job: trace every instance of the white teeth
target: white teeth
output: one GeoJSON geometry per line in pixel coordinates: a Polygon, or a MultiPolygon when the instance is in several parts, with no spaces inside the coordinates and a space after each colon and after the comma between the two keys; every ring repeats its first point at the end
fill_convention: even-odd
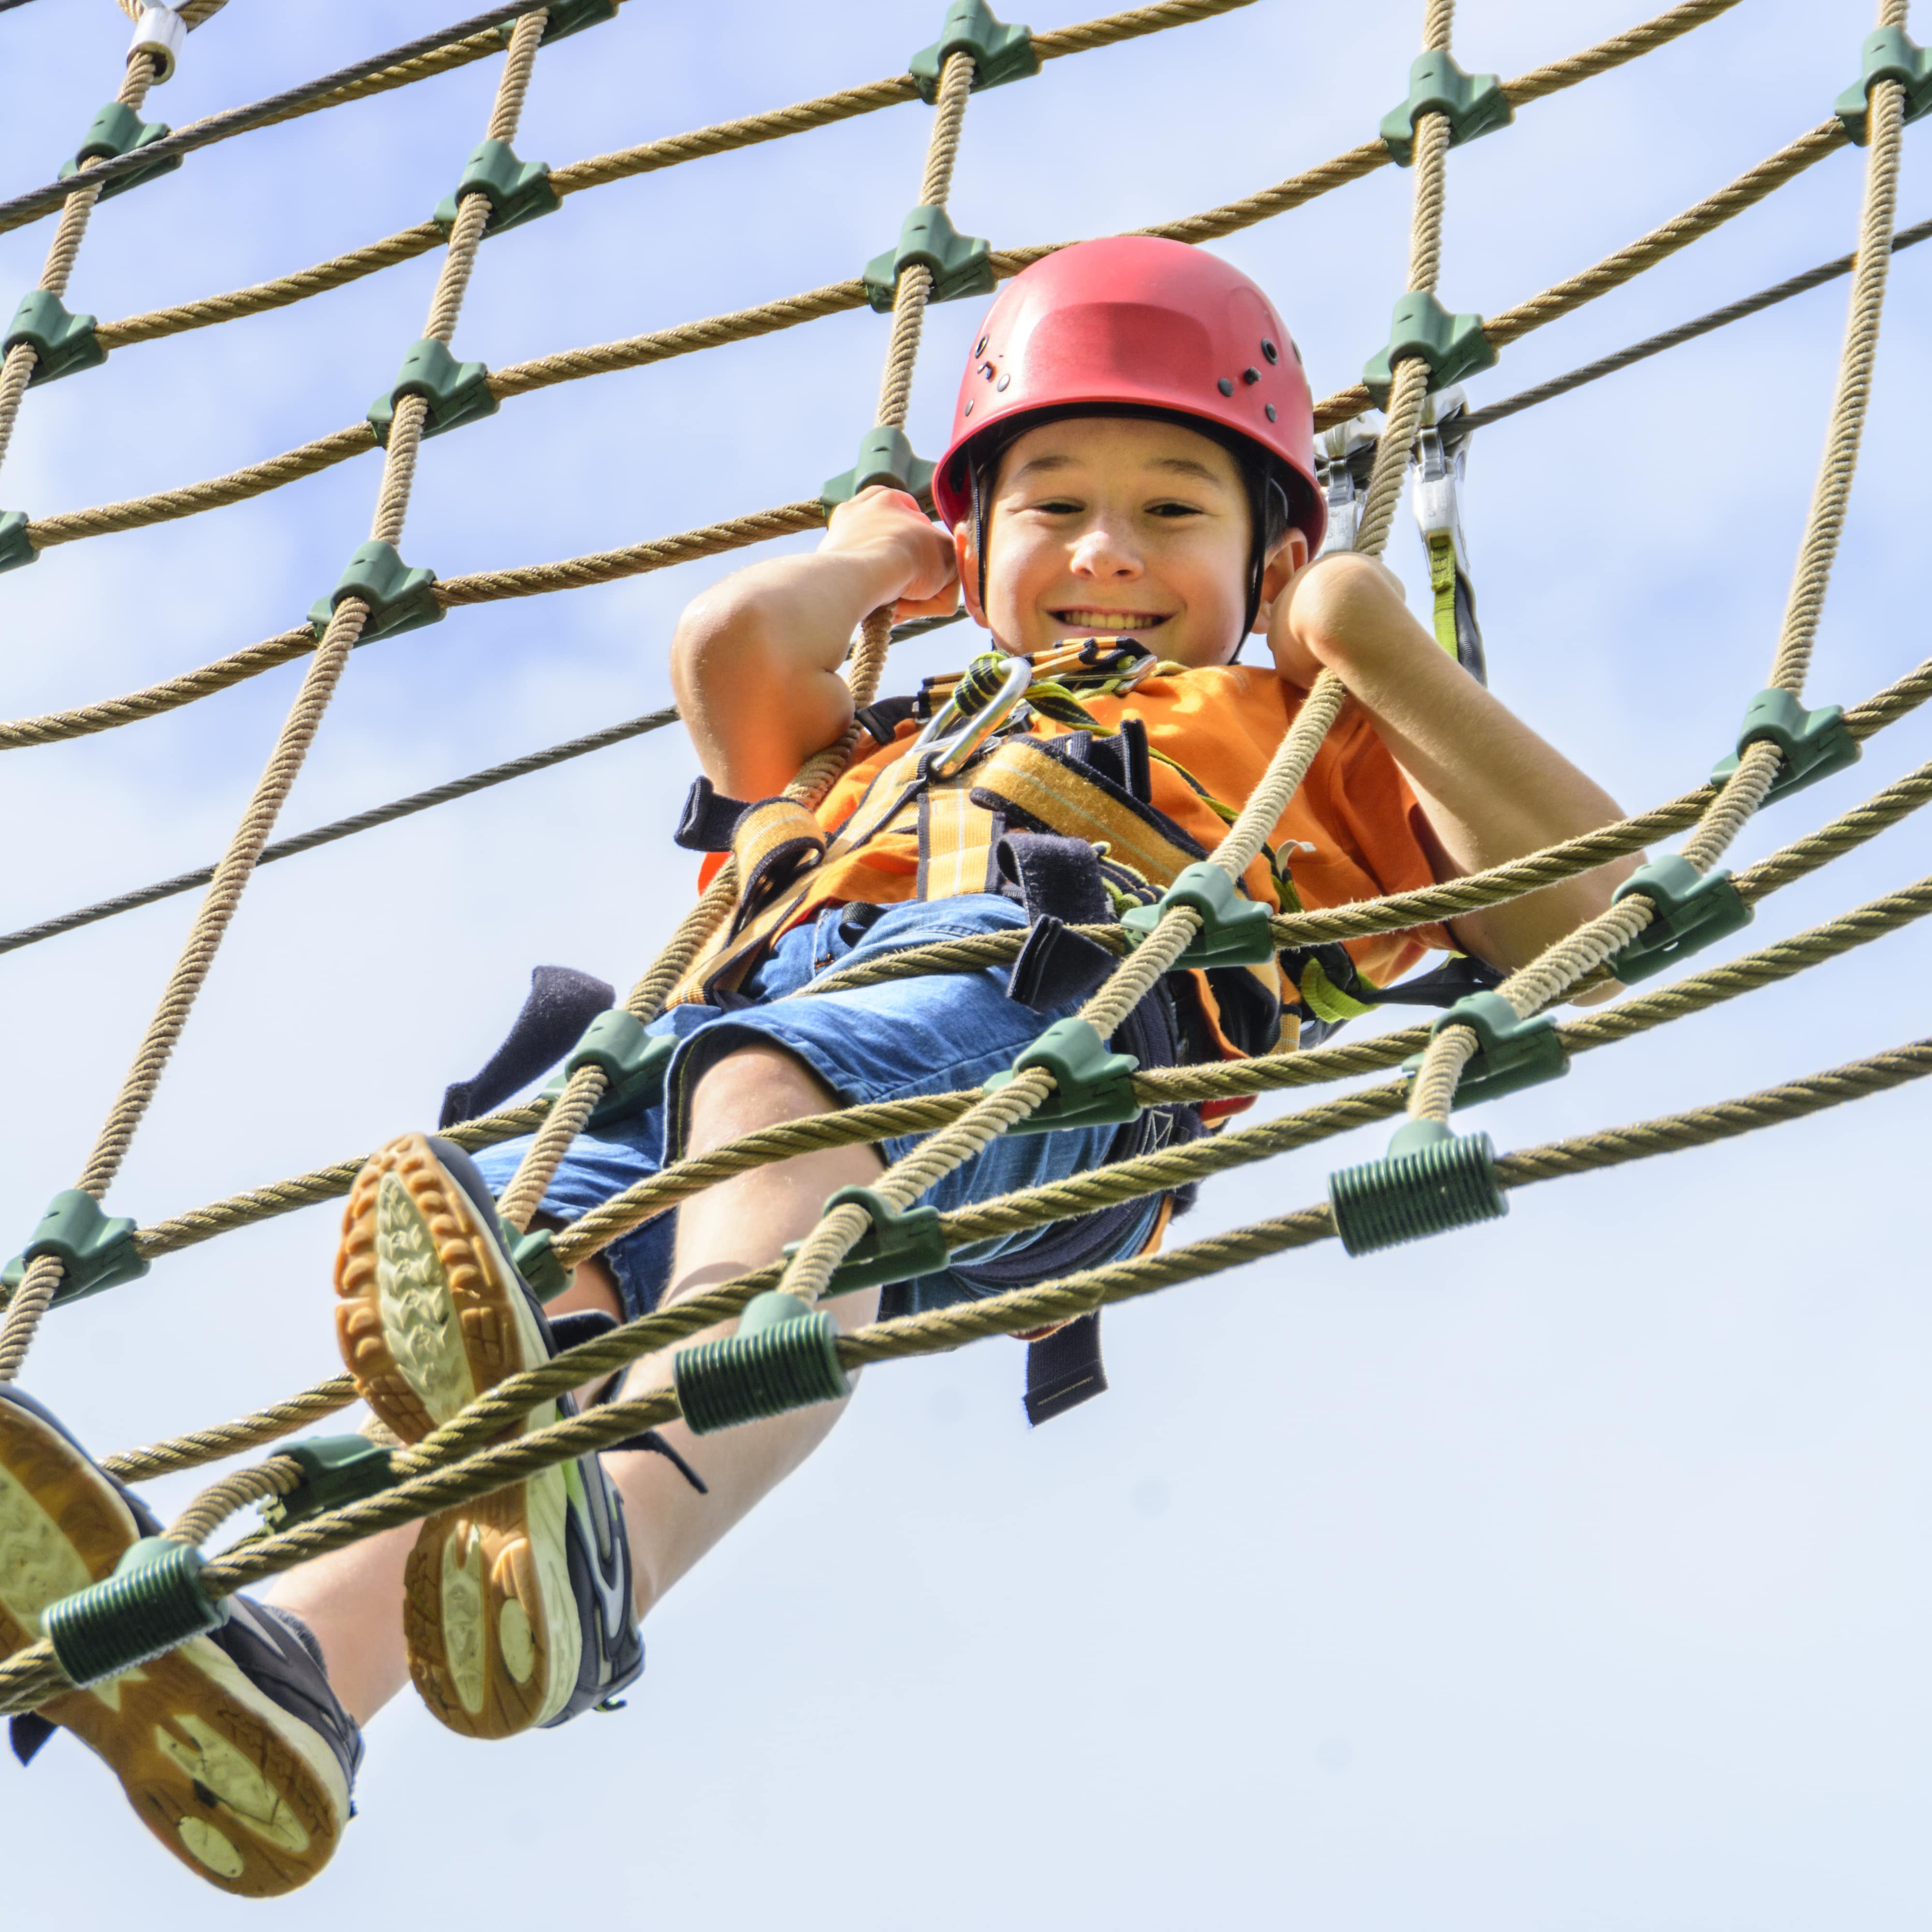
{"type": "Polygon", "coordinates": [[[1077,627],[1117,632],[1124,632],[1150,627],[1166,620],[1160,614],[1090,610],[1068,610],[1058,614],[1057,621],[1077,627]]]}

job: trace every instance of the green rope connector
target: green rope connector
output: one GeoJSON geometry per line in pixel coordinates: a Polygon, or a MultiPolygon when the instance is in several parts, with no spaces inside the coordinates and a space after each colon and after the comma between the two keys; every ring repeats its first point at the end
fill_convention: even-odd
{"type": "Polygon", "coordinates": [[[596,1016],[565,1063],[562,1071],[542,1089],[542,1096],[554,1099],[562,1094],[574,1073],[585,1066],[597,1066],[605,1073],[608,1084],[604,1094],[592,1112],[586,1125],[596,1128],[629,1119],[659,1104],[664,1098],[666,1074],[678,1042],[674,1036],[649,1035],[644,1024],[622,1009],[612,1009],[596,1016]]]}
{"type": "Polygon", "coordinates": [[[435,572],[428,569],[406,566],[392,544],[374,539],[357,548],[332,591],[310,608],[308,621],[319,640],[324,635],[337,607],[351,595],[368,604],[370,613],[358,641],[364,644],[441,621],[446,612],[434,590],[435,572]]]}
{"type": "Polygon", "coordinates": [[[917,458],[904,431],[896,428],[878,428],[868,431],[860,441],[858,461],[853,469],[826,480],[820,490],[820,502],[827,512],[872,485],[886,484],[922,500],[929,498],[934,466],[917,458]]]}
{"type": "Polygon", "coordinates": [[[746,1306],[735,1336],[681,1350],[674,1358],[673,1381],[686,1423],[694,1434],[704,1434],[846,1396],[850,1387],[837,1354],[838,1327],[831,1316],[776,1289],[759,1294],[746,1306]]]}
{"type": "Polygon", "coordinates": [[[1009,1133],[1022,1134],[1132,1121],[1140,1111],[1132,1082],[1139,1063],[1133,1055],[1112,1052],[1092,1024],[1076,1016],[1054,1023],[1016,1059],[1011,1070],[992,1074],[983,1084],[988,1093],[1005,1087],[1018,1074],[1039,1066],[1053,1074],[1056,1090],[1029,1118],[1006,1130],[1009,1133]]]}
{"type": "MultiPolygon", "coordinates": [[[[539,46],[547,46],[556,40],[616,18],[618,0],[555,0],[548,9],[545,26],[538,41],[539,46]]],[[[507,45],[514,34],[516,21],[506,21],[499,30],[507,45]]]]}
{"type": "Polygon", "coordinates": [[[1882,27],[1868,35],[1862,45],[1862,76],[1837,98],[1833,107],[1852,143],[1864,146],[1869,141],[1869,95],[1873,86],[1887,79],[1900,82],[1906,89],[1904,120],[1907,125],[1932,109],[1932,53],[1912,41],[1900,27],[1882,27]]]}
{"type": "MultiPolygon", "coordinates": [[[[118,100],[108,103],[95,115],[76,154],[58,169],[58,179],[72,178],[88,160],[117,158],[166,137],[171,130],[166,123],[143,123],[133,110],[118,100]]],[[[104,201],[180,168],[185,156],[175,154],[113,178],[99,190],[98,199],[104,201]]]]}
{"type": "Polygon", "coordinates": [[[571,1285],[572,1275],[554,1252],[552,1229],[540,1228],[521,1234],[506,1222],[499,1225],[514,1265],[538,1300],[547,1304],[559,1298],[571,1285]]]}
{"type": "Polygon", "coordinates": [[[1383,1158],[1333,1172],[1328,1184],[1330,1208],[1344,1249],[1353,1257],[1506,1216],[1508,1199],[1495,1177],[1493,1146],[1486,1133],[1459,1137],[1438,1121],[1411,1121],[1396,1134],[1383,1158]]]}
{"type": "MultiPolygon", "coordinates": [[[[1459,1077],[1453,1105],[1460,1108],[1561,1077],[1570,1068],[1568,1051],[1549,1016],[1522,1019],[1502,994],[1486,990],[1465,996],[1444,1010],[1430,1025],[1432,1039],[1453,1025],[1466,1026],[1476,1034],[1479,1044],[1476,1053],[1466,1063],[1459,1077]]],[[[1401,1070],[1413,1076],[1420,1069],[1424,1055],[1418,1053],[1402,1062],[1401,1070]]]]}
{"type": "Polygon", "coordinates": [[[911,209],[904,219],[896,249],[883,252],[868,263],[862,278],[870,306],[877,312],[890,313],[894,307],[898,280],[908,267],[922,264],[934,278],[928,304],[991,293],[997,285],[987,241],[959,235],[943,207],[923,204],[911,209]]]}
{"type": "MultiPolygon", "coordinates": [[[[825,1199],[824,1213],[844,1204],[859,1205],[869,1215],[872,1226],[836,1269],[825,1292],[828,1296],[912,1280],[944,1270],[949,1258],[937,1209],[928,1204],[900,1210],[873,1189],[850,1185],[837,1190],[825,1199]]],[[[788,1262],[803,1244],[796,1241],[785,1245],[782,1252],[788,1262]]]]}
{"type": "Polygon", "coordinates": [[[396,404],[406,395],[424,397],[428,406],[422,434],[428,438],[496,413],[500,402],[489,388],[489,369],[481,362],[459,362],[446,345],[435,338],[424,338],[415,343],[406,354],[395,385],[373,402],[367,414],[379,446],[387,448],[396,404]]]}
{"type": "Polygon", "coordinates": [[[0,512],[0,573],[37,562],[40,552],[32,544],[28,536],[29,518],[25,512],[0,512]]]}
{"type": "Polygon", "coordinates": [[[49,1605],[43,1614],[44,1629],[62,1670],[76,1686],[84,1687],[104,1681],[167,1653],[190,1640],[220,1628],[230,1616],[226,1602],[210,1600],[201,1580],[204,1558],[196,1548],[149,1537],[136,1542],[125,1552],[110,1578],[49,1605]]]}
{"type": "Polygon", "coordinates": [[[1432,293],[1412,292],[1400,297],[1395,305],[1389,342],[1365,365],[1363,380],[1377,408],[1387,408],[1396,366],[1400,361],[1419,356],[1430,364],[1431,389],[1438,391],[1496,364],[1497,352],[1484,332],[1481,316],[1472,314],[1450,314],[1432,293]]]}
{"type": "Polygon", "coordinates": [[[1736,753],[1719,761],[1712,772],[1712,783],[1721,787],[1737,770],[1744,751],[1753,743],[1766,741],[1775,746],[1781,754],[1783,766],[1762,803],[1767,805],[1858,763],[1863,749],[1846,726],[1842,707],[1835,705],[1808,712],[1798,698],[1782,688],[1772,687],[1757,693],[1748,707],[1738,740],[1736,753]]]}
{"type": "Polygon", "coordinates": [[[1203,923],[1176,963],[1174,970],[1269,964],[1276,954],[1267,907],[1245,896],[1222,869],[1205,861],[1186,866],[1156,904],[1129,908],[1121,917],[1132,944],[1138,945],[1151,934],[1166,912],[1181,906],[1197,912],[1203,923]]]}
{"type": "Polygon", "coordinates": [[[946,60],[956,52],[971,54],[976,69],[968,91],[975,92],[1038,74],[1042,64],[1033,46],[1030,27],[1000,22],[982,0],[952,0],[944,18],[939,40],[912,56],[908,68],[926,105],[935,105],[946,60]]]}
{"type": "Polygon", "coordinates": [[[471,193],[482,193],[490,200],[491,211],[484,230],[484,239],[560,209],[562,199],[550,188],[550,169],[544,162],[522,163],[507,142],[486,138],[471,153],[455,189],[436,205],[432,218],[447,236],[454,223],[460,202],[471,193]]]}
{"type": "Polygon", "coordinates": [[[136,1222],[129,1218],[106,1216],[92,1196],[79,1189],[56,1194],[26,1246],[0,1271],[0,1288],[9,1299],[23,1280],[30,1262],[44,1256],[60,1260],[64,1272],[50,1305],[59,1306],[139,1279],[148,1272],[149,1262],[139,1252],[135,1243],[136,1222]]]}
{"type": "Polygon", "coordinates": [[[1750,924],[1754,914],[1742,898],[1728,870],[1702,874],[1682,855],[1671,854],[1645,865],[1617,888],[1612,897],[1614,903],[1636,895],[1648,898],[1657,914],[1642,933],[1604,962],[1613,976],[1627,985],[1646,979],[1750,924]]]}
{"type": "Polygon", "coordinates": [[[1406,167],[1412,164],[1417,120],[1425,112],[1442,113],[1450,122],[1450,146],[1459,146],[1510,124],[1514,113],[1496,74],[1470,75],[1464,72],[1445,50],[1422,53],[1411,65],[1409,92],[1406,100],[1382,118],[1379,135],[1397,164],[1406,167]]]}
{"type": "Polygon", "coordinates": [[[269,1531],[278,1533],[324,1513],[377,1494],[394,1481],[392,1450],[358,1434],[312,1438],[277,1447],[274,1454],[296,1461],[303,1472],[296,1486],[284,1495],[264,1498],[260,1505],[261,1518],[269,1531]]]}
{"type": "Polygon", "coordinates": [[[104,363],[107,354],[96,338],[96,319],[92,314],[71,314],[56,296],[45,290],[34,290],[21,300],[4,337],[0,338],[0,353],[8,353],[20,343],[32,344],[38,360],[28,384],[32,388],[104,363]]]}

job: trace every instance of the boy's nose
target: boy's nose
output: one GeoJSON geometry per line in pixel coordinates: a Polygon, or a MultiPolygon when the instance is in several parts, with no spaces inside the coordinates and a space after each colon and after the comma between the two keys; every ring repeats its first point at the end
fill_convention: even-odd
{"type": "Polygon", "coordinates": [[[1118,580],[1133,579],[1142,573],[1142,562],[1132,544],[1120,533],[1102,526],[1094,526],[1083,532],[1075,544],[1071,566],[1076,574],[1118,580]]]}

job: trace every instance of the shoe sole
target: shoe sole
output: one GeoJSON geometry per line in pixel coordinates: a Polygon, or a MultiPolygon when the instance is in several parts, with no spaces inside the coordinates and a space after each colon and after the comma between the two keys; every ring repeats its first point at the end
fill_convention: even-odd
{"type": "MultiPolygon", "coordinates": [[[[206,1638],[197,1638],[160,1659],[45,1705],[40,1714],[74,1733],[115,1772],[137,1815],[165,1847],[204,1880],[242,1897],[279,1896],[304,1884],[329,1861],[350,1812],[347,1782],[328,1744],[256,1688],[227,1655],[206,1638]]],[[[58,1431],[11,1404],[0,1402],[0,1656],[10,1656],[38,1640],[47,1605],[107,1576],[140,1534],[128,1508],[108,1481],[58,1431]]]]}
{"type": "MultiPolygon", "coordinates": [[[[376,1415],[405,1443],[416,1443],[502,1378],[548,1358],[520,1284],[511,1277],[464,1191],[446,1174],[420,1134],[393,1141],[367,1163],[350,1192],[337,1270],[338,1337],[343,1359],[376,1415]]],[[[566,1557],[567,1466],[559,1466],[493,1496],[440,1513],[424,1522],[406,1570],[404,1622],[412,1681],[434,1714],[449,1729],[472,1738],[504,1738],[542,1724],[563,1707],[576,1686],[583,1639],[566,1557]]],[[[506,1432],[510,1438],[556,1418],[555,1405],[546,1405],[506,1432]]]]}

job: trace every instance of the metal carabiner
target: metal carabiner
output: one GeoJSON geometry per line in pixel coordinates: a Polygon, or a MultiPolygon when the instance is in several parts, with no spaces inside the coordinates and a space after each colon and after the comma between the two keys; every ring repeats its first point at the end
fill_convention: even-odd
{"type": "Polygon", "coordinates": [[[956,692],[928,723],[910,749],[917,770],[928,779],[950,778],[960,772],[983,742],[1012,716],[1034,680],[1034,668],[1028,658],[1016,656],[1010,659],[1003,684],[993,698],[970,716],[964,716],[956,692]]]}

